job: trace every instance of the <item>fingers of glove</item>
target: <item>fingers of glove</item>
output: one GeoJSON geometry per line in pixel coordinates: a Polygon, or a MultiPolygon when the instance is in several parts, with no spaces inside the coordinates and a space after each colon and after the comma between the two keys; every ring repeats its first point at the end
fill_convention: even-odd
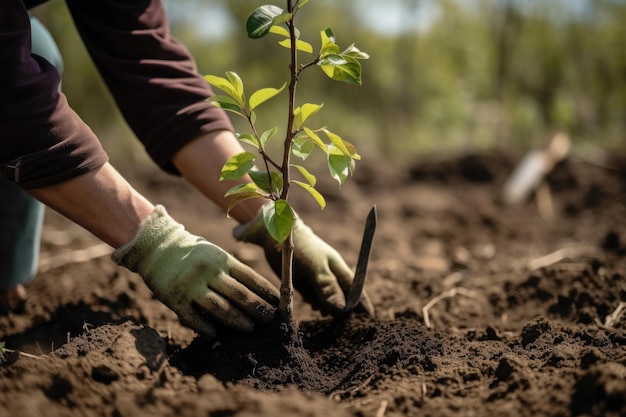
{"type": "Polygon", "coordinates": [[[278,290],[275,286],[249,266],[231,257],[228,262],[228,266],[230,275],[232,277],[244,286],[267,302],[272,305],[277,305],[279,300],[280,295],[278,290]]]}
{"type": "Polygon", "coordinates": [[[210,340],[216,337],[217,333],[215,327],[208,321],[204,315],[197,311],[190,305],[188,309],[183,312],[177,312],[182,324],[190,328],[203,337],[210,340]]]}
{"type": "MultiPolygon", "coordinates": [[[[338,253],[329,263],[330,268],[339,283],[345,294],[349,294],[349,293],[354,281],[354,273],[347,265],[338,253]]],[[[374,316],[375,310],[371,300],[363,288],[356,310],[364,312],[371,316],[374,316]]]]}
{"type": "Polygon", "coordinates": [[[244,333],[249,333],[253,331],[254,327],[253,321],[240,311],[222,296],[213,291],[208,290],[206,294],[194,299],[194,304],[212,319],[229,328],[244,333]]]}
{"type": "Polygon", "coordinates": [[[346,303],[345,295],[337,280],[333,274],[328,272],[319,272],[314,283],[315,290],[321,303],[321,309],[333,314],[338,314],[344,310],[346,303]]]}
{"type": "MultiPolygon", "coordinates": [[[[210,287],[219,294],[237,307],[245,314],[255,320],[266,323],[271,321],[275,318],[276,307],[266,301],[254,292],[234,278],[225,274],[221,274],[211,282],[210,287]]],[[[276,298],[276,303],[278,302],[278,298],[276,298]]]]}
{"type": "Polygon", "coordinates": [[[193,299],[203,306],[208,305],[207,312],[217,312],[216,308],[206,301],[207,294],[220,294],[223,299],[227,300],[229,306],[235,305],[252,318],[264,322],[270,322],[274,317],[275,307],[278,303],[279,295],[278,290],[260,275],[250,268],[242,264],[230,255],[218,248],[217,252],[213,254],[213,262],[208,263],[198,257],[203,253],[197,252],[193,260],[191,255],[187,257],[190,267],[180,274],[185,276],[187,285],[197,279],[206,284],[200,288],[194,286],[197,296],[193,299]],[[219,270],[215,270],[215,265],[219,265],[219,270]],[[228,274],[233,274],[238,280],[228,274]],[[240,281],[244,281],[243,285],[240,281]]]}
{"type": "Polygon", "coordinates": [[[367,314],[372,317],[375,316],[375,309],[373,303],[368,295],[365,290],[363,290],[360,297],[359,302],[355,309],[358,312],[362,312],[367,314]]]}

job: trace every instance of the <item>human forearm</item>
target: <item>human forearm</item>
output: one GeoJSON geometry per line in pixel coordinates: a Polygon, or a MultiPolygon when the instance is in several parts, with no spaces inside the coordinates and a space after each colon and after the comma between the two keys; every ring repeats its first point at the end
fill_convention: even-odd
{"type": "Polygon", "coordinates": [[[80,225],[111,246],[117,248],[131,240],[138,230],[142,220],[152,212],[154,207],[150,202],[130,186],[126,181],[110,164],[106,163],[98,169],[53,186],[30,190],[29,193],[35,198],[80,225]]]}
{"type": "Polygon", "coordinates": [[[205,337],[212,338],[217,334],[213,323],[218,322],[235,330],[246,332],[252,331],[256,322],[270,322],[273,318],[279,293],[267,280],[220,248],[200,237],[191,234],[179,223],[169,216],[162,206],[154,206],[136,191],[107,163],[100,168],[66,182],[50,187],[30,191],[33,196],[85,228],[115,248],[112,258],[117,263],[139,274],[158,299],[174,311],[183,323],[205,337]]]}
{"type": "MultiPolygon", "coordinates": [[[[242,183],[250,180],[246,178],[236,181],[219,181],[220,173],[224,164],[231,156],[244,151],[239,142],[231,131],[221,131],[204,135],[189,143],[174,155],[173,162],[185,179],[212,201],[224,210],[228,208],[230,200],[224,197],[225,192],[238,183],[242,183]]],[[[267,200],[261,198],[247,199],[236,206],[231,210],[230,215],[241,223],[245,223],[253,219],[261,207],[267,200]]]]}

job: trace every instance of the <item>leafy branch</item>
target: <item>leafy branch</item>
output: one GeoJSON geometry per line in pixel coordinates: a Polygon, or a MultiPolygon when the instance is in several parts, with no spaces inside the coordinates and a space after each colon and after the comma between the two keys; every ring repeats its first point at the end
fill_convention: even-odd
{"type": "Polygon", "coordinates": [[[261,157],[263,166],[260,171],[256,166],[257,155],[246,151],[233,156],[226,163],[221,172],[220,180],[236,180],[248,175],[252,182],[237,185],[228,190],[225,196],[231,198],[227,212],[240,203],[251,198],[266,198],[269,202],[263,206],[263,221],[269,235],[282,245],[281,296],[279,308],[283,321],[293,323],[292,301],[293,297],[292,274],[293,239],[292,232],[296,216],[288,201],[290,187],[293,183],[306,191],[323,210],[326,205],[325,199],[316,188],[316,177],[299,163],[292,163],[292,155],[304,162],[316,148],[325,154],[330,175],[342,186],[349,175],[353,174],[356,161],[360,159],[356,147],[325,127],[312,128],[308,126],[309,119],[322,109],[323,104],[305,103],[298,105],[296,98],[297,85],[304,71],[316,67],[333,80],[356,85],[362,85],[360,60],[370,58],[353,44],[343,50],[339,48],[333,30],[329,27],[320,31],[320,46],[316,54],[310,42],[303,41],[295,24],[295,17],[309,0],[287,0],[286,10],[274,5],[265,5],[253,10],[246,23],[247,35],[254,40],[271,34],[280,38],[277,44],[289,50],[290,79],[279,88],[267,87],[254,91],[247,100],[243,82],[237,73],[230,71],[223,77],[212,75],[205,75],[206,82],[225,93],[208,98],[213,104],[245,119],[251,130],[246,133],[238,133],[238,140],[253,147],[261,157]],[[260,132],[256,124],[256,111],[259,106],[283,92],[286,87],[288,96],[287,122],[283,142],[283,154],[277,160],[268,154],[267,143],[278,134],[277,126],[260,132]],[[291,172],[292,167],[301,175],[301,180],[292,179],[291,172]],[[303,64],[298,64],[301,53],[311,58],[303,64]]]}

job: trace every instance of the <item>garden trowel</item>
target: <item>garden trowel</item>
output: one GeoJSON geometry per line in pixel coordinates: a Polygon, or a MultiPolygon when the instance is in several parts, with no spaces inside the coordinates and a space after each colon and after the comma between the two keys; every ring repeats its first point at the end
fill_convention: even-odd
{"type": "Polygon", "coordinates": [[[357,263],[353,282],[348,294],[346,302],[345,312],[348,313],[354,309],[358,303],[363,289],[374,235],[377,224],[377,214],[376,207],[374,204],[368,215],[366,222],[361,246],[357,263]]]}

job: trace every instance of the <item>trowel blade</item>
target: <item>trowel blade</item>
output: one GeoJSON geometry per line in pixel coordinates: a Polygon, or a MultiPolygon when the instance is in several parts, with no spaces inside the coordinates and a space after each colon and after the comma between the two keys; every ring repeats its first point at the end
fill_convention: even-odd
{"type": "Polygon", "coordinates": [[[345,311],[348,312],[352,311],[358,303],[363,289],[374,236],[377,224],[377,212],[375,204],[370,211],[366,220],[362,242],[357,263],[353,282],[347,297],[345,311]]]}

